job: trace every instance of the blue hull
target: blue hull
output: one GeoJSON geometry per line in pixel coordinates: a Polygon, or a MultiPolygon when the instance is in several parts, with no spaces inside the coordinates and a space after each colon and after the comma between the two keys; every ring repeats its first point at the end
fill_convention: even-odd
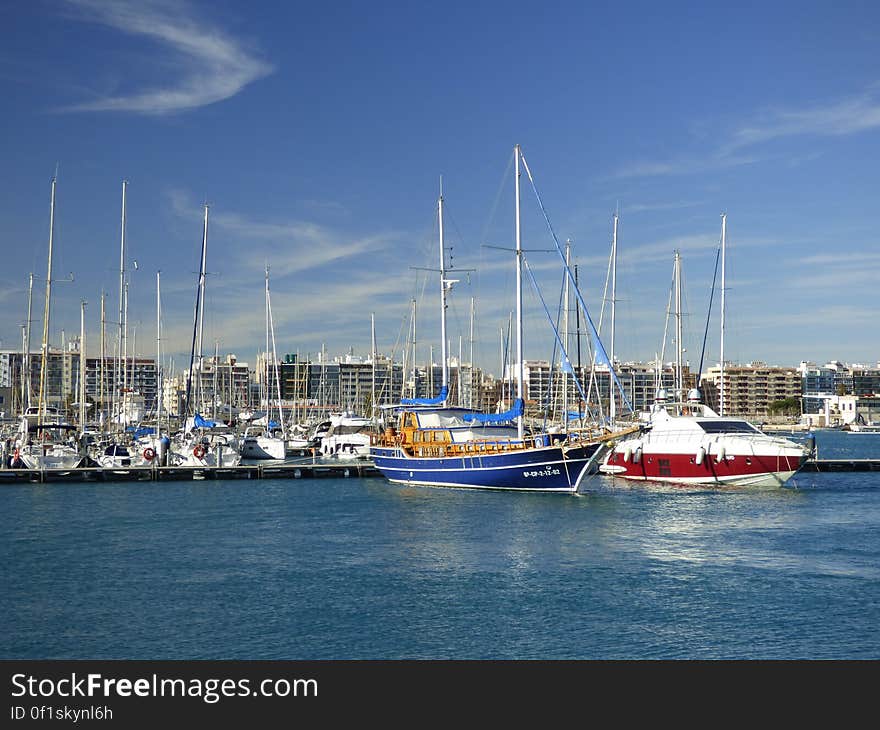
{"type": "Polygon", "coordinates": [[[492,454],[442,457],[410,457],[399,448],[372,447],[370,454],[375,465],[390,482],[417,485],[541,492],[576,492],[582,477],[597,469],[599,443],[562,449],[561,445],[492,454]]]}

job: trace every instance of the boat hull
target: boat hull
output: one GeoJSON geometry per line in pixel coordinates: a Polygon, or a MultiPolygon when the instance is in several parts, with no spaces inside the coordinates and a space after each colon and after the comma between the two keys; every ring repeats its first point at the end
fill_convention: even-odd
{"type": "Polygon", "coordinates": [[[634,450],[628,454],[619,448],[609,454],[599,472],[630,480],[662,482],[672,484],[699,485],[724,485],[744,487],[781,487],[799,471],[806,459],[802,452],[774,454],[727,454],[719,460],[710,454],[700,458],[695,454],[641,451],[636,462],[634,450]]]}
{"type": "Polygon", "coordinates": [[[247,459],[270,460],[283,460],[286,456],[286,445],[284,439],[280,439],[260,437],[245,437],[241,443],[240,452],[241,457],[247,459]]]}
{"type": "Polygon", "coordinates": [[[510,451],[494,454],[436,457],[411,457],[398,447],[372,447],[370,453],[375,466],[390,482],[411,485],[536,492],[576,492],[584,476],[595,471],[603,444],[595,443],[566,448],[559,446],[510,451]]]}

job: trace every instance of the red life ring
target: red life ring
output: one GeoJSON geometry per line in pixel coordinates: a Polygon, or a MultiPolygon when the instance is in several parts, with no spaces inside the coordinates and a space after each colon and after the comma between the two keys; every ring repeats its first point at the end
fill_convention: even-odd
{"type": "Polygon", "coordinates": [[[14,452],[13,453],[13,461],[18,461],[20,456],[19,448],[15,448],[14,452]]]}
{"type": "Polygon", "coordinates": [[[154,450],[150,447],[144,448],[143,455],[144,459],[148,461],[152,461],[156,454],[154,450]]]}
{"type": "Polygon", "coordinates": [[[206,449],[202,444],[198,444],[193,450],[193,454],[195,457],[200,459],[204,457],[206,453],[206,449]]]}

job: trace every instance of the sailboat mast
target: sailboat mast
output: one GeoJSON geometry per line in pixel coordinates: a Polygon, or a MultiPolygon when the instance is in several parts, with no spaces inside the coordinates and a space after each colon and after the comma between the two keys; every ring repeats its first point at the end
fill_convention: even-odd
{"type": "Polygon", "coordinates": [[[218,384],[219,356],[219,340],[215,338],[215,346],[213,362],[212,393],[212,420],[217,420],[217,406],[218,384]]]}
{"type": "Polygon", "coordinates": [[[195,411],[192,407],[192,382],[197,342],[201,353],[201,341],[199,331],[201,305],[204,287],[207,238],[208,206],[205,205],[203,236],[200,260],[199,282],[197,288],[194,318],[193,335],[191,349],[190,365],[187,378],[185,395],[187,414],[195,411]]]}
{"type": "Polygon", "coordinates": [[[474,327],[475,305],[475,298],[471,296],[470,310],[469,345],[469,372],[468,376],[469,380],[468,393],[468,407],[474,408],[473,398],[474,388],[474,380],[473,376],[474,370],[474,327]]]}
{"type": "MultiPolygon", "coordinates": [[[[119,280],[119,305],[117,325],[117,355],[114,367],[113,400],[114,402],[121,397],[120,385],[125,379],[125,366],[122,362],[123,353],[124,329],[124,301],[125,293],[124,289],[125,267],[126,210],[126,196],[128,181],[123,179],[122,184],[121,225],[119,280]]],[[[120,415],[121,413],[121,400],[120,402],[120,415]]]]}
{"type": "Polygon", "coordinates": [[[679,401],[683,399],[682,342],[682,296],[680,274],[681,263],[679,251],[675,251],[675,278],[674,276],[675,303],[676,349],[677,347],[676,366],[676,396],[679,401]]]}
{"type": "Polygon", "coordinates": [[[81,326],[79,356],[79,375],[80,379],[79,400],[79,421],[80,431],[85,430],[86,418],[86,362],[85,317],[85,313],[86,301],[81,301],[81,326]]]}
{"type": "MultiPolygon", "coordinates": [[[[520,212],[520,147],[517,143],[515,150],[515,211],[516,259],[516,312],[517,316],[516,331],[517,363],[516,367],[517,377],[517,399],[524,399],[523,337],[522,316],[522,248],[520,212]]],[[[524,435],[524,426],[522,413],[517,418],[517,427],[518,439],[522,439],[524,435]]]]}
{"type": "Polygon", "coordinates": [[[56,177],[53,176],[51,183],[49,243],[48,248],[48,270],[46,282],[46,288],[44,309],[43,332],[41,346],[41,359],[40,382],[38,405],[38,412],[40,421],[44,421],[45,413],[45,400],[48,396],[46,389],[47,368],[50,313],[52,272],[52,262],[56,184],[56,177]]]}
{"type": "Polygon", "coordinates": [[[721,242],[721,288],[720,341],[720,390],[719,415],[724,416],[725,412],[725,396],[724,373],[725,364],[724,345],[725,321],[726,308],[725,295],[726,290],[725,283],[725,274],[726,264],[725,260],[726,250],[726,214],[721,214],[722,227],[721,242]]]}
{"type": "Polygon", "coordinates": [[[371,312],[371,360],[372,364],[371,371],[371,386],[370,409],[370,417],[374,418],[376,410],[376,359],[377,355],[376,348],[375,319],[375,314],[371,312]]]}
{"type": "MultiPolygon", "coordinates": [[[[287,431],[283,415],[281,395],[280,375],[274,330],[274,324],[271,307],[271,301],[269,296],[268,281],[268,265],[267,268],[267,300],[271,337],[273,370],[276,389],[277,404],[279,413],[279,423],[282,433],[282,438],[286,440],[287,436],[287,431]]],[[[267,426],[270,418],[267,410],[267,426]]]]}
{"type": "Polygon", "coordinates": [[[161,360],[161,313],[160,280],[161,272],[157,270],[156,277],[156,390],[157,394],[156,407],[156,436],[159,437],[161,433],[161,415],[163,395],[163,390],[161,360]]]}
{"type": "MultiPolygon", "coordinates": [[[[447,300],[446,298],[447,286],[445,264],[445,248],[443,218],[442,176],[440,182],[440,192],[438,200],[439,239],[440,249],[440,284],[441,306],[441,367],[442,379],[441,388],[448,387],[448,363],[446,333],[447,324],[446,319],[447,300]]],[[[431,380],[433,384],[433,372],[431,380]]]]}
{"type": "Polygon", "coordinates": [[[411,299],[412,311],[411,315],[412,331],[411,349],[412,355],[412,373],[413,383],[412,398],[418,397],[417,378],[417,342],[416,331],[417,309],[417,304],[416,299],[411,299]]]}
{"type": "Polygon", "coordinates": [[[201,273],[199,285],[200,289],[200,304],[198,316],[198,346],[199,378],[197,382],[198,386],[200,403],[203,398],[202,384],[203,354],[203,327],[205,300],[206,276],[206,255],[207,247],[209,207],[206,202],[204,209],[203,240],[202,250],[201,273]]]}
{"type": "MultiPolygon", "coordinates": [[[[102,290],[101,294],[100,317],[101,322],[100,327],[100,377],[99,390],[99,401],[102,415],[105,408],[105,396],[104,389],[106,373],[105,372],[106,365],[105,354],[105,338],[106,316],[105,305],[106,293],[102,290]]],[[[103,417],[100,420],[103,428],[103,417]]]]}
{"type": "Polygon", "coordinates": [[[610,346],[610,356],[611,368],[609,368],[609,419],[612,427],[616,420],[616,395],[613,380],[613,371],[615,360],[615,333],[616,311],[616,285],[617,245],[618,225],[619,217],[616,211],[613,217],[613,233],[611,263],[611,323],[610,346]]]}
{"type": "Polygon", "coordinates": [[[267,411],[266,415],[267,431],[268,434],[268,424],[271,419],[270,397],[271,398],[269,377],[270,373],[269,360],[269,268],[267,264],[265,267],[265,290],[264,294],[265,304],[265,351],[264,390],[266,401],[266,407],[267,411]]]}
{"type": "MultiPolygon", "coordinates": [[[[568,277],[565,277],[564,284],[563,336],[564,350],[561,357],[566,358],[569,350],[570,340],[569,309],[570,311],[570,282],[568,277]]],[[[567,427],[568,421],[569,408],[568,399],[570,361],[567,367],[562,367],[562,382],[563,386],[562,399],[563,424],[567,427]]],[[[570,252],[571,242],[570,239],[566,241],[565,253],[566,265],[570,267],[570,252]]]]}
{"type": "Polygon", "coordinates": [[[32,298],[34,274],[30,272],[29,277],[27,319],[26,326],[24,350],[23,363],[23,382],[25,390],[22,400],[22,408],[24,409],[29,406],[32,392],[30,356],[31,340],[32,302],[32,298]]]}
{"type": "Polygon", "coordinates": [[[121,401],[124,405],[125,395],[128,389],[128,356],[127,341],[128,337],[127,330],[128,298],[128,282],[125,282],[124,289],[123,324],[123,336],[122,340],[123,344],[122,359],[121,363],[122,371],[122,385],[123,387],[121,401]]]}

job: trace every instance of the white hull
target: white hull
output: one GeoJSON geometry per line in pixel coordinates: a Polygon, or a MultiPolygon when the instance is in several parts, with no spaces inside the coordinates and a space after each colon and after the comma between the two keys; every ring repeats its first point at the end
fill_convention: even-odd
{"type": "Polygon", "coordinates": [[[286,456],[286,444],[284,439],[275,438],[260,436],[248,436],[243,439],[240,448],[240,456],[245,459],[268,460],[283,460],[286,456]]]}
{"type": "Polygon", "coordinates": [[[44,452],[38,448],[19,450],[20,459],[28,469],[72,469],[78,467],[82,460],[79,453],[66,447],[55,447],[44,452]]]}

